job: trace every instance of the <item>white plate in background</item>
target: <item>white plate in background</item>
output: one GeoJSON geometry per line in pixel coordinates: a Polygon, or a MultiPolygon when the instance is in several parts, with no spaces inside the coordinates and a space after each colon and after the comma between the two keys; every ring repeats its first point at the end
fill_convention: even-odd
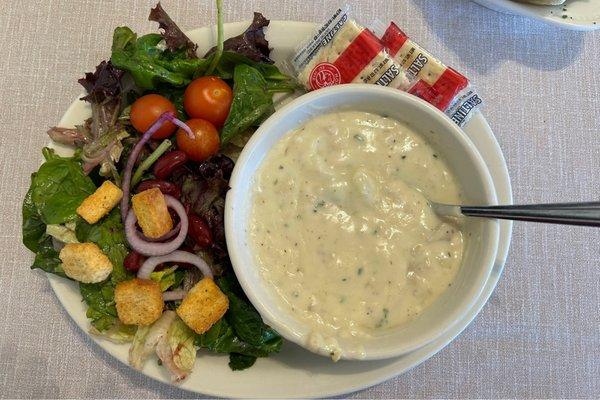
{"type": "Polygon", "coordinates": [[[472,0],[482,5],[500,12],[525,16],[556,26],[571,30],[590,31],[600,29],[600,0],[567,0],[565,4],[558,6],[542,6],[517,2],[510,0],[472,0]]]}
{"type": "MultiPolygon", "coordinates": [[[[335,396],[359,390],[374,385],[401,374],[423,362],[445,347],[474,319],[488,299],[495,287],[501,274],[507,255],[511,237],[512,223],[504,220],[500,224],[500,239],[497,257],[491,274],[480,297],[470,311],[445,335],[428,345],[404,356],[382,361],[341,361],[335,364],[328,358],[317,356],[286,341],[281,353],[266,359],[258,359],[255,365],[248,370],[232,372],[228,366],[228,356],[200,351],[193,371],[185,381],[176,387],[202,394],[218,397],[270,398],[298,398],[335,396]]],[[[512,204],[512,193],[506,163],[493,133],[482,114],[476,114],[464,129],[479,151],[489,168],[500,204],[512,204]]],[[[316,26],[312,23],[289,21],[272,21],[267,31],[267,37],[273,49],[272,56],[278,62],[290,56],[299,41],[311,33],[316,26]]],[[[67,312],[84,332],[89,332],[89,323],[85,315],[86,309],[76,283],[48,274],[52,288],[67,312]]],[[[80,123],[90,115],[90,109],[84,102],[77,100],[69,107],[58,126],[70,126],[80,123]]],[[[99,346],[121,362],[127,364],[129,345],[116,344],[90,335],[99,346]]],[[[200,55],[215,42],[214,33],[207,27],[188,32],[191,39],[198,44],[200,55]]],[[[170,384],[168,372],[154,361],[148,360],[142,373],[161,382],[170,384]]],[[[241,33],[250,22],[225,24],[225,35],[232,36],[241,33]]]]}

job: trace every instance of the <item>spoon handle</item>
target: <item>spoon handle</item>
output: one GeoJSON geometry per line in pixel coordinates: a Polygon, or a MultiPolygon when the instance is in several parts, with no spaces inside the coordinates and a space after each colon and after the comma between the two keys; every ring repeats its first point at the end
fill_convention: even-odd
{"type": "Polygon", "coordinates": [[[460,210],[463,215],[471,216],[524,221],[596,227],[600,227],[600,202],[588,202],[584,203],[564,203],[532,205],[489,206],[478,207],[461,206],[460,210]]]}

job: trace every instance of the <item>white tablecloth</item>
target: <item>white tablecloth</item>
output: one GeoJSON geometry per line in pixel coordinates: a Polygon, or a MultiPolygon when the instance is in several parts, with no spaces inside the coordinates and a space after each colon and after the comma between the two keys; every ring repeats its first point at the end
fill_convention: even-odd
{"type": "MultiPolygon", "coordinates": [[[[108,56],[113,27],[126,24],[139,32],[155,31],[156,25],[145,20],[153,0],[6,1],[0,3],[0,205],[0,397],[108,397],[131,398],[188,397],[192,394],[150,380],[111,358],[81,332],[62,309],[43,274],[28,270],[33,256],[21,245],[20,220],[21,202],[40,159],[39,149],[48,141],[44,131],[56,122],[81,89],[75,80],[108,56]]],[[[476,82],[486,102],[485,113],[506,156],[517,202],[599,200],[600,176],[600,32],[586,34],[561,30],[518,17],[499,14],[466,0],[354,0],[353,8],[362,21],[393,18],[407,33],[476,82]]],[[[461,336],[428,361],[404,375],[350,396],[359,398],[388,397],[430,398],[535,397],[600,397],[600,230],[516,223],[510,257],[498,287],[483,311],[461,336]]],[[[225,0],[225,21],[247,20],[256,9],[271,19],[321,21],[335,5],[327,1],[225,0]]],[[[163,5],[184,30],[214,23],[213,1],[164,1],[163,5]]]]}

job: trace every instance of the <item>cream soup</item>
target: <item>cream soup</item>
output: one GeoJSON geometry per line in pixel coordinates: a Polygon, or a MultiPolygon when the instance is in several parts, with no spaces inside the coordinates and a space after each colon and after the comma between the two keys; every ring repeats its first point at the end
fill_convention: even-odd
{"type": "Polygon", "coordinates": [[[328,351],[335,360],[341,355],[338,338],[371,336],[415,318],[450,285],[461,263],[464,244],[460,226],[457,221],[439,218],[431,209],[427,199],[448,203],[460,203],[461,189],[442,157],[427,141],[404,123],[370,113],[349,111],[327,114],[313,119],[285,136],[272,148],[257,172],[249,232],[250,241],[263,277],[270,284],[281,305],[312,329],[307,345],[315,350],[328,351]]]}

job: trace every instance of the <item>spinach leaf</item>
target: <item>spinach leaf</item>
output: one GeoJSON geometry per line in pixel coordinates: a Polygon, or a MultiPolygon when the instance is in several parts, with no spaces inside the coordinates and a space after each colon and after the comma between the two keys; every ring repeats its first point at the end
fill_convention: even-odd
{"type": "Polygon", "coordinates": [[[109,279],[103,282],[90,284],[80,283],[80,291],[88,307],[86,315],[97,330],[101,332],[111,329],[114,325],[119,323],[114,302],[114,289],[117,283],[130,279],[134,276],[126,270],[123,263],[125,257],[129,252],[123,226],[121,220],[119,208],[115,208],[104,218],[96,224],[91,225],[80,218],[77,223],[76,230],[77,239],[81,242],[95,242],[107,256],[113,265],[113,270],[109,279]]]}
{"type": "Polygon", "coordinates": [[[188,85],[198,70],[207,67],[208,63],[206,59],[189,58],[185,49],[174,51],[167,51],[159,46],[163,38],[158,34],[149,34],[139,37],[128,27],[119,27],[114,30],[111,58],[111,62],[118,68],[130,73],[138,87],[144,90],[154,90],[158,84],[163,83],[179,87],[188,85]]]}
{"type": "Polygon", "coordinates": [[[89,177],[85,176],[79,163],[75,158],[63,158],[56,155],[53,150],[46,148],[42,151],[46,161],[36,173],[32,174],[31,185],[24,199],[22,209],[22,232],[24,245],[36,254],[31,269],[39,269],[65,277],[57,251],[54,249],[52,239],[46,232],[46,225],[53,224],[60,224],[77,219],[76,209],[83,200],[95,190],[95,186],[89,177]]]}
{"type": "Polygon", "coordinates": [[[54,249],[51,237],[44,233],[40,239],[33,264],[32,263],[31,269],[41,269],[46,272],[61,276],[66,277],[62,268],[62,263],[59,257],[59,253],[54,249]]]}
{"type": "Polygon", "coordinates": [[[230,356],[229,367],[234,371],[239,370],[243,370],[249,368],[255,364],[257,357],[234,353],[231,353],[230,356]]]}
{"type": "Polygon", "coordinates": [[[229,80],[234,78],[234,70],[237,65],[244,64],[252,67],[259,71],[266,80],[281,81],[292,81],[293,78],[281,72],[275,65],[254,61],[247,57],[241,54],[228,51],[224,51],[215,70],[215,75],[219,76],[220,78],[229,80]]]}
{"type": "MultiPolygon", "coordinates": [[[[32,213],[35,208],[40,220],[45,224],[61,224],[76,219],[76,209],[84,199],[95,191],[95,186],[91,179],[85,175],[79,163],[73,158],[63,158],[55,155],[51,149],[43,149],[47,160],[32,177],[32,181],[30,189],[30,197],[25,200],[31,204],[23,204],[27,209],[26,213],[32,213]]],[[[27,240],[31,239],[30,235],[37,231],[32,228],[36,225],[38,230],[40,221],[36,221],[34,217],[28,215],[34,221],[24,222],[24,228],[27,224],[28,235],[27,240]]]]}
{"type": "Polygon", "coordinates": [[[118,322],[118,318],[114,298],[114,286],[110,280],[99,283],[80,283],[80,291],[84,300],[88,306],[86,316],[90,319],[93,326],[101,332],[110,329],[114,324],[118,322]]]}
{"type": "Polygon", "coordinates": [[[233,89],[234,95],[230,111],[221,133],[221,141],[224,145],[233,138],[249,128],[256,125],[263,120],[264,116],[273,112],[274,110],[272,94],[268,89],[267,82],[261,73],[257,69],[246,64],[237,64],[234,70],[234,85],[233,89]]]}
{"type": "Polygon", "coordinates": [[[22,209],[22,229],[23,243],[27,248],[33,252],[38,252],[40,245],[40,240],[45,233],[46,226],[39,215],[32,199],[32,188],[30,188],[27,193],[24,199],[22,209]]]}
{"type": "Polygon", "coordinates": [[[104,218],[96,224],[90,225],[82,219],[77,220],[76,233],[77,239],[81,242],[92,242],[97,244],[110,260],[113,265],[113,269],[110,280],[115,285],[120,282],[132,278],[132,274],[126,270],[123,263],[125,258],[129,251],[123,225],[121,219],[119,208],[115,208],[104,218]]]}
{"type": "Polygon", "coordinates": [[[227,319],[230,323],[238,336],[244,341],[254,346],[261,346],[263,343],[263,331],[268,328],[263,322],[259,314],[250,303],[246,299],[239,284],[233,275],[229,274],[219,279],[218,284],[222,291],[229,299],[229,310],[227,314],[227,319]]]}
{"type": "Polygon", "coordinates": [[[269,353],[279,352],[282,344],[282,338],[273,330],[267,327],[268,334],[265,334],[265,341],[262,346],[258,347],[250,345],[239,338],[234,331],[227,318],[223,318],[212,326],[208,331],[201,335],[197,335],[195,342],[197,346],[219,353],[235,353],[258,357],[268,357],[269,353]]]}
{"type": "Polygon", "coordinates": [[[230,274],[219,279],[217,283],[223,292],[229,297],[230,307],[225,316],[202,335],[197,335],[195,342],[197,346],[219,353],[230,353],[230,366],[233,370],[247,368],[255,362],[251,359],[258,357],[267,357],[272,353],[280,352],[283,341],[280,335],[274,330],[263,323],[262,319],[246,298],[234,275],[230,274]]]}

